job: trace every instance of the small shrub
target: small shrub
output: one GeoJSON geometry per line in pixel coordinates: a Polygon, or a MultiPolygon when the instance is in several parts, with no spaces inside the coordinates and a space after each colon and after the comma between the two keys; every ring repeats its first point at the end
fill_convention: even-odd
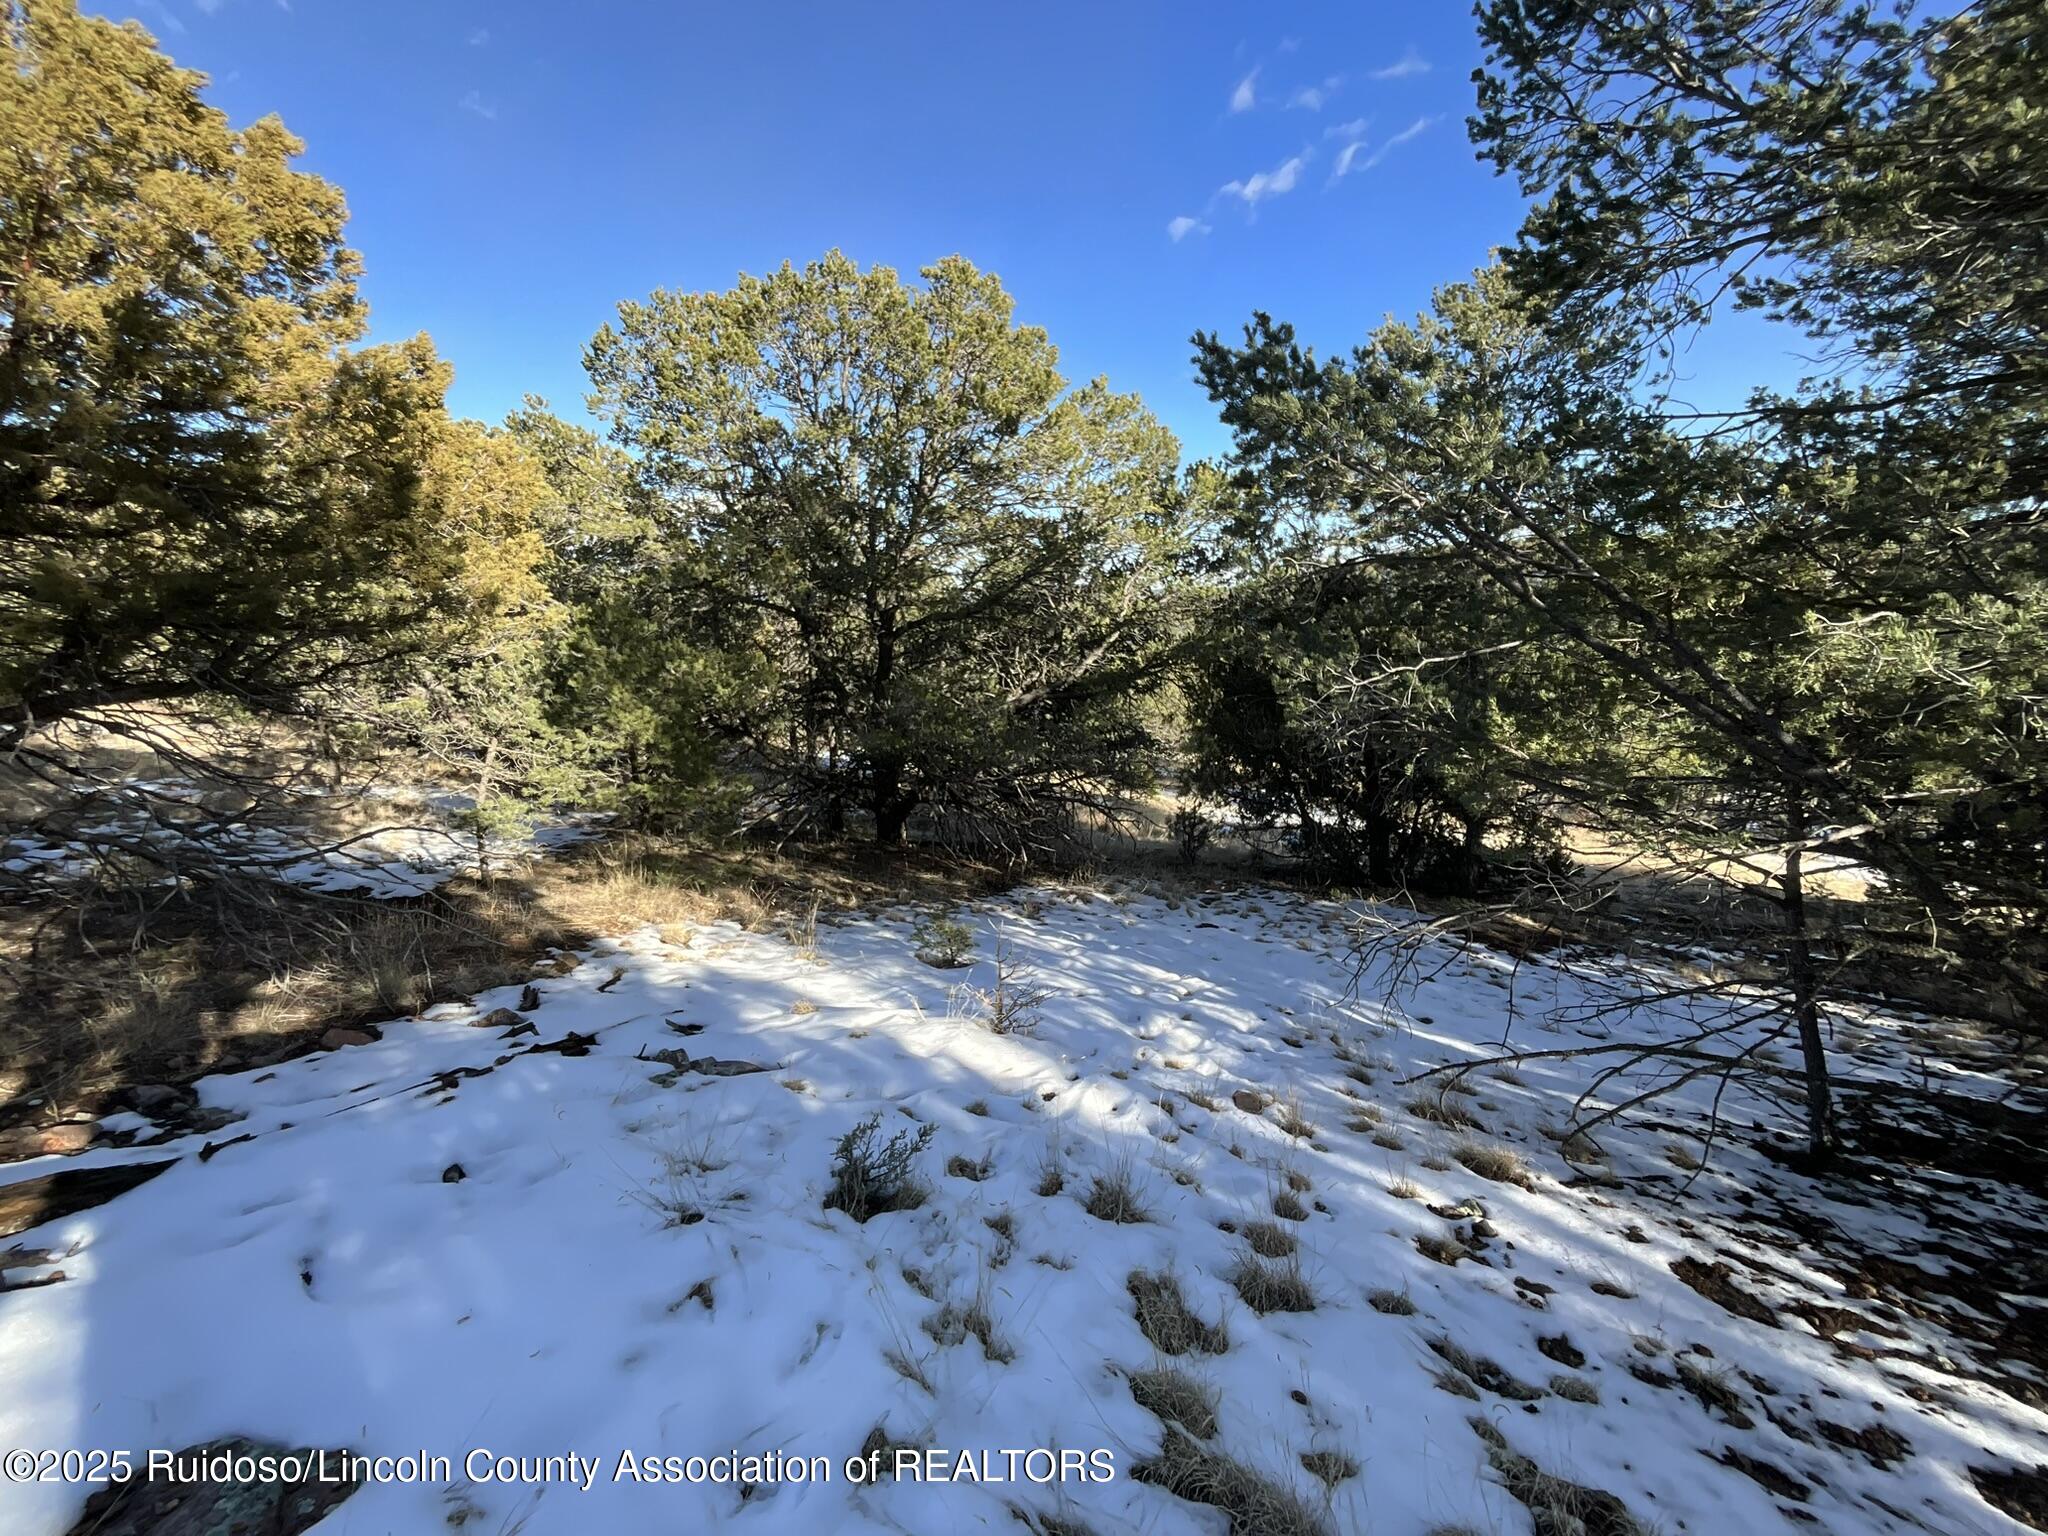
{"type": "Polygon", "coordinates": [[[1283,1189],[1275,1193],[1272,1202],[1273,1213],[1284,1220],[1295,1221],[1305,1221],[1308,1212],[1302,1201],[1292,1191],[1283,1189]]]}
{"type": "Polygon", "coordinates": [[[1001,1035],[1025,1032],[1038,1022],[1038,1010],[1052,995],[1051,990],[1034,984],[1033,973],[1017,960],[1013,946],[1006,940],[999,940],[995,957],[996,979],[992,988],[967,988],[980,1014],[982,1022],[991,1032],[1001,1035]]]}
{"type": "Polygon", "coordinates": [[[1377,1289],[1368,1294],[1368,1303],[1374,1310],[1387,1315],[1412,1316],[1416,1310],[1410,1296],[1404,1291],[1377,1289]]]}
{"type": "Polygon", "coordinates": [[[1196,863],[1212,841],[1215,829],[1214,823],[1195,806],[1181,806],[1169,817],[1168,828],[1183,861],[1189,864],[1196,863]]]}
{"type": "Polygon", "coordinates": [[[926,919],[912,932],[916,955],[926,963],[939,968],[953,969],[965,965],[974,948],[974,934],[967,924],[949,917],[926,919]]]}
{"type": "Polygon", "coordinates": [[[1266,1261],[1248,1253],[1242,1255],[1226,1277],[1247,1305],[1262,1315],[1278,1311],[1300,1313],[1314,1311],[1315,1303],[1313,1293],[1301,1273],[1298,1260],[1266,1261]]]}
{"type": "Polygon", "coordinates": [[[858,1223],[888,1211],[913,1209],[922,1203],[927,1191],[913,1171],[914,1160],[932,1140],[936,1127],[926,1124],[914,1133],[901,1129],[884,1144],[880,1139],[881,1114],[876,1111],[850,1130],[837,1144],[831,1170],[831,1185],[824,1202],[827,1209],[841,1209],[858,1223]]]}
{"type": "Polygon", "coordinates": [[[1409,1179],[1402,1177],[1394,1180],[1387,1185],[1387,1193],[1395,1199],[1410,1200],[1419,1199],[1421,1192],[1420,1187],[1409,1179]]]}
{"type": "Polygon", "coordinates": [[[1204,1322],[1186,1303],[1173,1274],[1134,1271],[1127,1277],[1127,1288],[1133,1300],[1137,1324],[1147,1341],[1163,1354],[1176,1357],[1192,1352],[1221,1355],[1228,1349],[1227,1331],[1221,1322],[1213,1325],[1204,1322]]]}
{"type": "Polygon", "coordinates": [[[1405,1150],[1405,1143],[1399,1135],[1388,1129],[1381,1129],[1373,1134],[1372,1140],[1375,1145],[1387,1150],[1396,1151],[1405,1150]]]}
{"type": "Polygon", "coordinates": [[[986,1180],[992,1170],[992,1158],[985,1156],[977,1162],[957,1154],[949,1158],[945,1168],[948,1176],[979,1182],[986,1180]]]}

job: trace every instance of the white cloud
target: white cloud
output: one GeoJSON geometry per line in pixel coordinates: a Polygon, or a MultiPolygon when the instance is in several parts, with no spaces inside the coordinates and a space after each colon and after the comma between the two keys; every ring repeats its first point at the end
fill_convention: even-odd
{"type": "Polygon", "coordinates": [[[1370,118],[1361,117],[1331,125],[1325,129],[1325,138],[1357,139],[1364,136],[1370,126],[1370,118]]]}
{"type": "Polygon", "coordinates": [[[1191,234],[1205,235],[1210,232],[1211,226],[1197,218],[1185,215],[1180,215],[1171,220],[1167,227],[1167,232],[1173,243],[1178,243],[1191,234]]]}
{"type": "Polygon", "coordinates": [[[1320,84],[1303,87],[1295,91],[1288,101],[1289,107],[1319,112],[1330,98],[1334,96],[1344,83],[1344,76],[1334,75],[1323,80],[1320,84]]]}
{"type": "Polygon", "coordinates": [[[224,0],[195,0],[196,7],[202,14],[211,16],[220,10],[224,0]]]}
{"type": "Polygon", "coordinates": [[[1260,69],[1256,67],[1237,84],[1230,97],[1230,110],[1234,113],[1241,113],[1252,109],[1256,102],[1255,83],[1260,69]]]}
{"type": "Polygon", "coordinates": [[[462,109],[487,120],[494,120],[497,115],[496,107],[482,98],[479,91],[472,89],[462,97],[458,105],[462,109]]]}
{"type": "Polygon", "coordinates": [[[483,27],[478,27],[469,34],[467,41],[470,47],[482,47],[488,43],[491,35],[488,29],[483,27]]]}
{"type": "Polygon", "coordinates": [[[1219,189],[1219,194],[1235,196],[1254,208],[1261,201],[1290,192],[1298,185],[1300,174],[1311,157],[1311,151],[1305,149],[1302,153],[1292,157],[1270,172],[1259,172],[1243,180],[1233,180],[1219,189]]]}
{"type": "Polygon", "coordinates": [[[1428,73],[1433,66],[1411,46],[1396,63],[1373,71],[1370,76],[1376,80],[1394,80],[1428,73]]]}
{"type": "Polygon", "coordinates": [[[1438,120],[1435,116],[1419,118],[1379,146],[1365,163],[1364,169],[1371,169],[1383,161],[1393,150],[1414,139],[1438,120]]]}
{"type": "Polygon", "coordinates": [[[1355,170],[1370,170],[1382,163],[1392,151],[1413,140],[1439,120],[1435,115],[1419,118],[1366,154],[1368,142],[1363,136],[1365,120],[1340,126],[1359,129],[1359,133],[1350,136],[1340,149],[1329,180],[1333,184],[1355,170]]]}

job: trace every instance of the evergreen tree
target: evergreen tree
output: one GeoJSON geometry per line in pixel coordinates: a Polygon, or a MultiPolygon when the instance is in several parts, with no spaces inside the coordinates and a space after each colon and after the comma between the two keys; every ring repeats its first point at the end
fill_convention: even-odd
{"type": "Polygon", "coordinates": [[[345,208],[336,188],[291,166],[303,146],[272,118],[238,132],[202,98],[203,77],[173,65],[138,27],[80,16],[71,0],[15,0],[0,14],[0,364],[0,744],[19,745],[33,726],[109,709],[213,695],[267,707],[426,648],[511,600],[531,547],[477,480],[449,480],[433,464],[444,450],[446,370],[426,340],[348,351],[363,329],[355,255],[340,242],[345,208]]]}
{"type": "Polygon", "coordinates": [[[696,618],[687,633],[733,659],[729,671],[753,680],[706,720],[737,767],[771,788],[782,827],[839,830],[850,810],[866,811],[881,844],[898,843],[911,812],[926,806],[1004,838],[1150,777],[1153,744],[1141,701],[1165,676],[1175,443],[1133,397],[1114,394],[1100,381],[1069,391],[1044,332],[1017,325],[1000,283],[956,257],[927,269],[916,287],[881,266],[864,271],[837,253],[714,293],[661,293],[622,309],[588,349],[594,403],[661,503],[663,602],[696,618]]]}

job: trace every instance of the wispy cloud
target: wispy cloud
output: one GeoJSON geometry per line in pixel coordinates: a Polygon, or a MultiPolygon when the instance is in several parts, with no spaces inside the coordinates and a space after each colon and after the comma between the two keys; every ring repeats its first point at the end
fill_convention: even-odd
{"type": "Polygon", "coordinates": [[[1318,112],[1341,88],[1344,83],[1343,75],[1332,75],[1315,85],[1306,86],[1296,90],[1289,99],[1288,107],[1318,112]]]}
{"type": "Polygon", "coordinates": [[[195,0],[196,9],[203,14],[210,16],[217,13],[225,0],[195,0]]]}
{"type": "Polygon", "coordinates": [[[1206,235],[1211,231],[1211,225],[1193,216],[1181,215],[1171,220],[1167,226],[1167,232],[1173,243],[1179,243],[1191,234],[1206,235]]]}
{"type": "Polygon", "coordinates": [[[458,104],[461,109],[487,120],[494,120],[497,116],[497,109],[495,105],[484,100],[479,91],[472,89],[463,96],[458,104]]]}
{"type": "Polygon", "coordinates": [[[478,27],[469,34],[467,40],[468,45],[472,47],[482,47],[488,43],[491,35],[488,29],[483,27],[478,27]]]}
{"type": "Polygon", "coordinates": [[[1362,119],[1337,126],[1348,131],[1334,163],[1328,183],[1334,184],[1355,170],[1370,170],[1382,163],[1393,151],[1416,138],[1440,119],[1436,116],[1426,116],[1417,119],[1375,147],[1363,135],[1368,123],[1362,119]]]}
{"type": "Polygon", "coordinates": [[[1407,127],[1384,142],[1367,162],[1367,168],[1377,165],[1388,153],[1418,137],[1439,119],[1435,116],[1426,116],[1417,119],[1407,127]]]}
{"type": "Polygon", "coordinates": [[[1291,192],[1298,185],[1301,173],[1312,157],[1312,151],[1305,149],[1271,171],[1262,171],[1242,180],[1233,180],[1219,189],[1219,195],[1235,196],[1252,208],[1264,200],[1291,192]]]}
{"type": "Polygon", "coordinates": [[[1325,130],[1325,138],[1355,139],[1363,137],[1370,127],[1371,118],[1361,117],[1328,126],[1325,130]]]}
{"type": "Polygon", "coordinates": [[[1256,82],[1260,68],[1255,67],[1239,81],[1231,94],[1229,104],[1231,113],[1240,113],[1251,110],[1256,104],[1256,82]]]}
{"type": "Polygon", "coordinates": [[[1396,63],[1371,71],[1371,78],[1384,81],[1412,77],[1430,72],[1432,66],[1412,45],[1396,63]]]}

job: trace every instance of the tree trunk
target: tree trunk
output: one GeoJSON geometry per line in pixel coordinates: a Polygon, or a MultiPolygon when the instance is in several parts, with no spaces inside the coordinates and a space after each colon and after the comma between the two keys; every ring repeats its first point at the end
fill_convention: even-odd
{"type": "Polygon", "coordinates": [[[896,847],[902,844],[904,831],[909,815],[916,805],[916,798],[903,792],[901,762],[894,759],[881,759],[871,765],[869,807],[875,819],[877,845],[885,847],[896,847]]]}
{"type": "MultiPolygon", "coordinates": [[[[1780,882],[1786,943],[1786,976],[1789,983],[1805,1073],[1809,1153],[1817,1161],[1828,1159],[1835,1147],[1831,1086],[1820,1024],[1815,973],[1803,891],[1802,850],[1795,847],[1787,851],[1780,882]]],[[[1796,816],[1788,820],[1791,839],[1804,837],[1804,818],[1796,816]]]]}
{"type": "Polygon", "coordinates": [[[900,847],[904,839],[904,830],[912,807],[908,803],[898,800],[884,807],[878,807],[875,812],[876,822],[876,841],[879,846],[891,848],[900,847]]]}

